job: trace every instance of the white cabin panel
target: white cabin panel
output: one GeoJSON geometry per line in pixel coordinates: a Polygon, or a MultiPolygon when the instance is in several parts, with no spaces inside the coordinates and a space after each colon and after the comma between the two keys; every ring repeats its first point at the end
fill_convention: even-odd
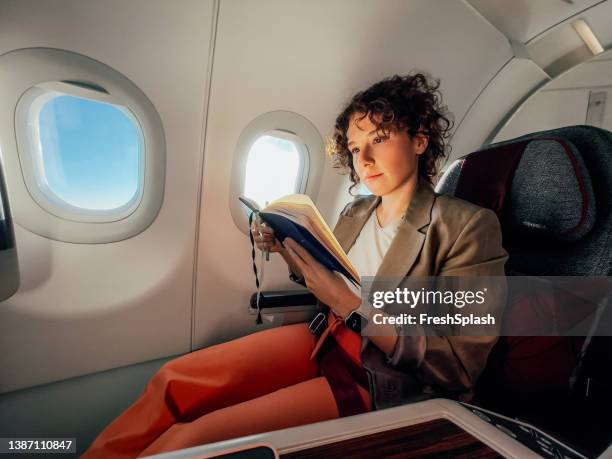
{"type": "Polygon", "coordinates": [[[527,99],[507,121],[495,137],[494,141],[501,141],[510,139],[533,132],[580,124],[588,124],[607,129],[612,131],[612,50],[611,50],[572,69],[556,79],[551,81],[527,99]]]}
{"type": "Polygon", "coordinates": [[[196,211],[201,170],[203,116],[206,103],[206,84],[214,5],[213,0],[139,0],[127,2],[119,0],[67,0],[59,2],[24,1],[3,2],[0,8],[0,54],[19,48],[47,47],[71,50],[107,64],[133,81],[153,103],[161,117],[165,132],[167,151],[165,194],[162,208],[152,225],[136,236],[116,243],[100,244],[70,244],[44,238],[15,225],[21,276],[21,288],[15,296],[0,304],[0,338],[2,378],[0,382],[0,393],[190,351],[190,339],[196,211]]]}
{"type": "Polygon", "coordinates": [[[541,91],[528,100],[515,114],[495,138],[496,142],[510,139],[534,132],[575,125],[585,124],[589,97],[589,89],[541,91]]]}

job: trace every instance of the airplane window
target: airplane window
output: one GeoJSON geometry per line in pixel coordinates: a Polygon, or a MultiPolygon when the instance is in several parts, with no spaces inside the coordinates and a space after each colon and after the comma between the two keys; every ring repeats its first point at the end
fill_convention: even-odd
{"type": "Polygon", "coordinates": [[[298,192],[301,164],[301,156],[296,142],[294,141],[269,135],[263,135],[256,140],[251,147],[247,156],[244,193],[248,197],[254,200],[263,207],[269,202],[279,197],[298,192]]]}
{"type": "Polygon", "coordinates": [[[30,154],[37,156],[33,160],[37,185],[51,200],[63,202],[85,211],[114,210],[130,204],[137,198],[140,184],[140,174],[143,155],[140,129],[137,123],[123,107],[70,95],[58,95],[47,100],[42,106],[38,114],[38,122],[32,126],[38,138],[39,149],[30,148],[30,154]]]}
{"type": "Polygon", "coordinates": [[[0,129],[16,134],[1,146],[7,150],[4,163],[7,188],[11,189],[12,213],[13,220],[28,231],[53,240],[87,244],[116,242],[135,236],[150,227],[160,211],[164,198],[166,163],[166,143],[163,123],[155,107],[139,87],[113,68],[80,54],[52,48],[25,48],[0,55],[0,84],[2,99],[11,102],[1,106],[0,129]]]}
{"type": "Polygon", "coordinates": [[[145,135],[139,117],[119,99],[110,94],[103,87],[67,81],[39,83],[26,91],[17,105],[15,126],[19,145],[19,156],[26,187],[31,197],[50,215],[70,222],[108,222],[121,221],[135,212],[143,200],[145,177],[145,135]]]}
{"type": "Polygon", "coordinates": [[[261,114],[252,120],[245,126],[236,143],[229,186],[229,207],[234,224],[242,232],[248,236],[248,213],[237,198],[245,196],[257,202],[260,207],[265,207],[266,203],[290,194],[304,193],[316,201],[319,191],[325,157],[323,140],[315,126],[307,119],[297,113],[279,110],[261,114]]]}

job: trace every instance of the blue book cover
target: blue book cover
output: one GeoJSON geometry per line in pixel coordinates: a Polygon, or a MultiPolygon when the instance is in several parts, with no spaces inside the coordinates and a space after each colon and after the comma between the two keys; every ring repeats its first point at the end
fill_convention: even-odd
{"type": "Polygon", "coordinates": [[[273,229],[278,240],[282,243],[286,237],[290,237],[306,249],[317,261],[330,270],[339,272],[356,285],[360,284],[328,249],[323,246],[306,228],[281,215],[275,213],[261,212],[259,216],[273,229]]]}
{"type": "MultiPolygon", "coordinates": [[[[275,201],[262,210],[257,202],[252,199],[242,196],[238,198],[249,214],[254,213],[273,229],[276,237],[282,243],[286,237],[290,237],[303,247],[319,262],[329,270],[338,272],[358,287],[360,282],[352,272],[356,272],[346,268],[344,264],[306,227],[295,221],[296,219],[303,218],[306,214],[310,214],[309,220],[332,238],[338,249],[342,252],[342,249],[309,197],[305,195],[290,195],[275,201]],[[295,206],[310,209],[305,213],[301,211],[294,215],[291,210],[295,206]],[[276,208],[267,211],[271,206],[276,208]]],[[[344,254],[345,259],[350,263],[348,257],[344,254]]]]}

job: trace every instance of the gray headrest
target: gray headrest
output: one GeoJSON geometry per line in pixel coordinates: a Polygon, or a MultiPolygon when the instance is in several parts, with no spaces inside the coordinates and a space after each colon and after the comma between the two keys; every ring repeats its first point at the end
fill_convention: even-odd
{"type": "MultiPolygon", "coordinates": [[[[528,142],[516,169],[512,180],[509,199],[503,212],[502,224],[527,235],[551,237],[563,241],[575,241],[587,234],[593,227],[595,220],[595,205],[593,187],[582,157],[571,142],[560,138],[537,138],[528,142]]],[[[436,187],[437,192],[454,195],[461,176],[461,168],[468,155],[452,163],[436,187]]],[[[483,180],[487,180],[487,171],[483,170],[483,180]]],[[[487,150],[501,145],[488,145],[487,150]]]]}

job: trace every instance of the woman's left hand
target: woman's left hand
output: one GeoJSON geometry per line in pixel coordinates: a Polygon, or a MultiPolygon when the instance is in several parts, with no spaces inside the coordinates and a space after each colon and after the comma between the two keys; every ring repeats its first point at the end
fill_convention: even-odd
{"type": "Polygon", "coordinates": [[[315,259],[311,254],[295,241],[290,238],[286,238],[283,242],[289,254],[300,268],[307,286],[310,291],[322,302],[327,305],[337,314],[344,318],[348,316],[350,312],[358,308],[361,302],[361,298],[357,295],[348,287],[340,274],[329,270],[315,259]]]}

